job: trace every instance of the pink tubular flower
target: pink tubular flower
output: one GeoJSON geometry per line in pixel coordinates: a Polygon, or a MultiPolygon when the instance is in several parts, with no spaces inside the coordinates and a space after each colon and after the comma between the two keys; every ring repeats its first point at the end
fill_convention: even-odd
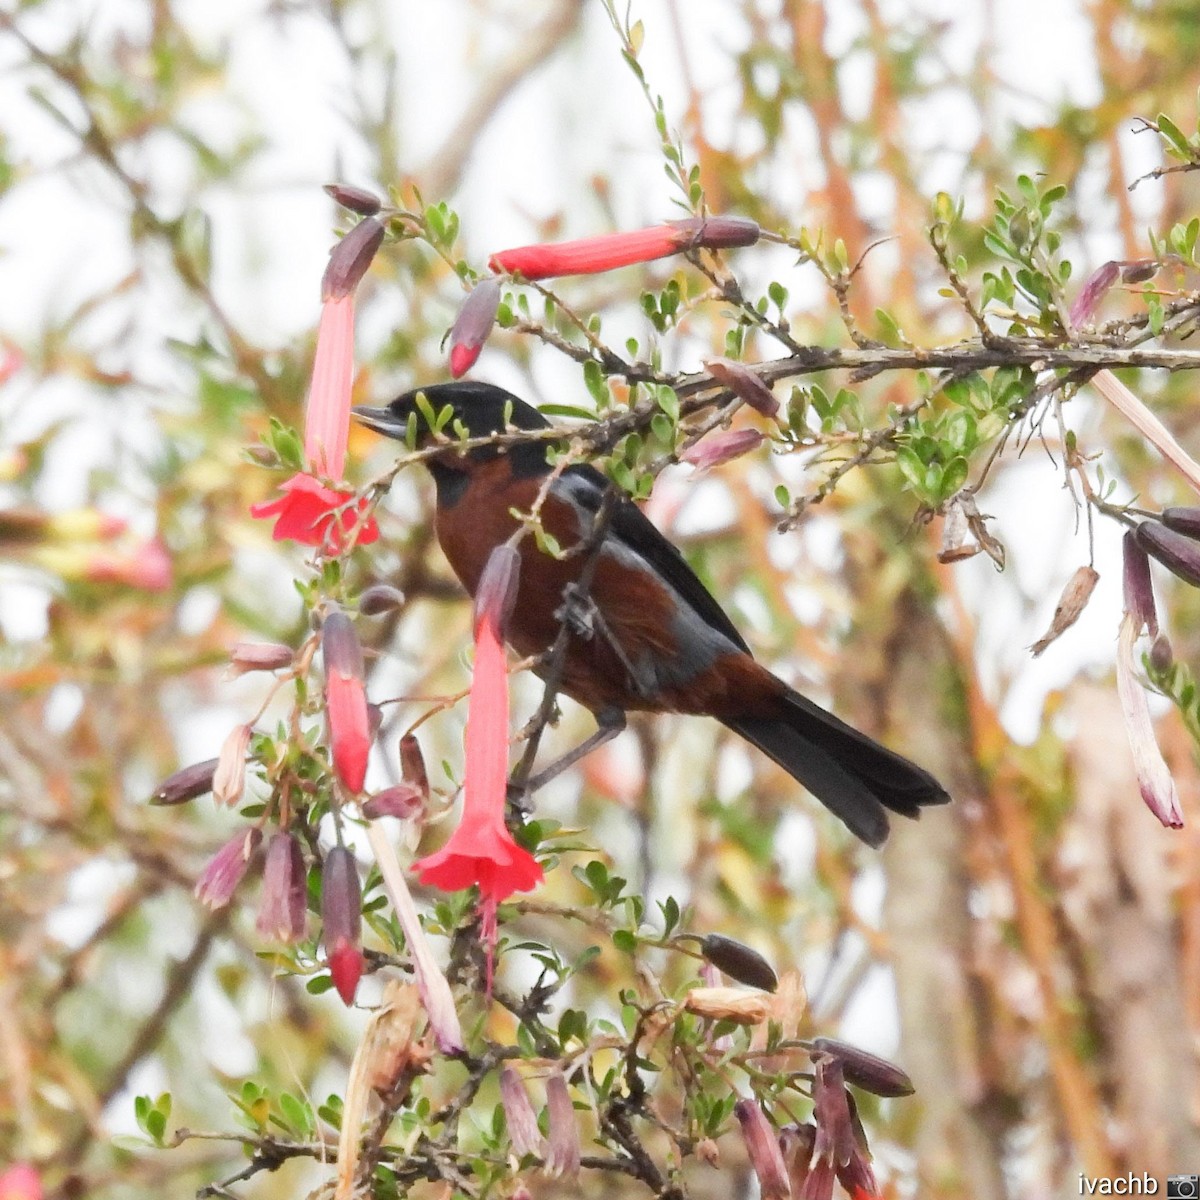
{"type": "Polygon", "coordinates": [[[766,417],[776,417],[780,403],[759,375],[744,364],[724,357],[715,357],[703,360],[703,364],[716,381],[732,391],[738,398],[766,417]]]}
{"type": "Polygon", "coordinates": [[[489,943],[488,985],[490,989],[497,905],[514,892],[529,890],[543,879],[542,869],[533,856],[514,841],[505,824],[508,752],[508,678],[502,631],[515,599],[519,558],[514,548],[505,544],[492,552],[477,590],[475,630],[476,653],[467,724],[463,814],[459,825],[444,848],[414,864],[422,882],[451,892],[479,885],[485,940],[489,943]]]}
{"type": "Polygon", "coordinates": [[[566,1176],[570,1180],[578,1175],[581,1164],[581,1149],[578,1123],[566,1080],[562,1073],[557,1071],[546,1079],[546,1091],[549,1135],[544,1167],[546,1174],[552,1177],[566,1176]]]}
{"type": "Polygon", "coordinates": [[[261,830],[252,828],[234,836],[220,849],[206,867],[195,889],[196,898],[212,911],[228,904],[244,876],[262,840],[261,830]]]}
{"type": "Polygon", "coordinates": [[[1145,803],[1164,826],[1181,829],[1183,822],[1176,785],[1155,738],[1146,694],[1136,675],[1134,654],[1139,628],[1136,617],[1126,612],[1120,627],[1117,658],[1117,688],[1132,752],[1140,791],[1145,803]]]}
{"type": "Polygon", "coordinates": [[[332,758],[338,776],[349,790],[357,793],[363,788],[371,741],[364,677],[365,673],[361,647],[352,623],[344,613],[334,610],[326,616],[322,626],[322,649],[324,661],[326,705],[332,758]]]}
{"type": "Polygon", "coordinates": [[[716,467],[752,451],[766,440],[762,433],[754,429],[720,430],[708,434],[680,454],[680,460],[698,468],[697,476],[704,474],[716,467]]]}
{"type": "Polygon", "coordinates": [[[1115,261],[1108,261],[1092,273],[1087,279],[1070,308],[1069,317],[1071,325],[1076,329],[1090,322],[1103,299],[1120,275],[1120,264],[1115,261]]]}
{"type": "MultiPolygon", "coordinates": [[[[294,476],[280,486],[282,498],[250,507],[256,518],[277,518],[273,534],[275,540],[294,540],[314,546],[326,546],[336,555],[345,549],[351,532],[365,510],[365,501],[353,504],[353,492],[324,486],[318,477],[339,480],[344,470],[352,391],[355,305],[354,292],[383,239],[383,226],[377,219],[368,216],[335,245],[322,284],[322,307],[305,420],[305,456],[309,471],[294,476]]],[[[357,531],[357,543],[366,545],[379,537],[374,519],[367,519],[357,531]]]]}
{"type": "Polygon", "coordinates": [[[307,888],[306,871],[302,851],[296,839],[286,832],[279,832],[273,836],[268,845],[264,869],[262,893],[256,927],[263,936],[285,942],[299,941],[305,933],[307,888]]]}
{"type": "Polygon", "coordinates": [[[494,324],[501,296],[501,289],[498,280],[487,278],[477,283],[462,304],[450,333],[450,364],[452,376],[457,379],[463,375],[477,360],[494,324]]]}
{"type": "Polygon", "coordinates": [[[515,1069],[507,1065],[501,1069],[499,1080],[500,1094],[510,1143],[513,1153],[519,1158],[529,1155],[545,1156],[545,1141],[541,1134],[529,1096],[524,1084],[515,1069]]]}
{"type": "Polygon", "coordinates": [[[0,1172],[0,1200],[42,1200],[43,1190],[40,1178],[35,1168],[27,1164],[17,1163],[0,1172]]]}
{"type": "Polygon", "coordinates": [[[740,1125],[750,1164],[759,1182],[762,1200],[789,1200],[791,1193],[788,1175],[777,1136],[758,1103],[750,1099],[741,1099],[735,1104],[734,1113],[740,1125]]]}
{"type": "Polygon", "coordinates": [[[323,934],[330,971],[336,989],[346,1006],[352,1005],[364,966],[364,958],[361,946],[361,888],[357,866],[353,854],[343,846],[335,846],[327,854],[322,873],[322,906],[323,934]]]}

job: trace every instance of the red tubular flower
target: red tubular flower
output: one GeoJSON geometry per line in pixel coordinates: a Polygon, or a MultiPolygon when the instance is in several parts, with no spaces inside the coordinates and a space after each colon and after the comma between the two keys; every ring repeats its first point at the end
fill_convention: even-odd
{"type": "MultiPolygon", "coordinates": [[[[494,947],[496,907],[515,891],[530,890],[543,879],[542,869],[533,856],[514,841],[504,822],[508,763],[508,680],[502,630],[515,598],[519,558],[514,548],[505,544],[492,552],[476,593],[475,659],[465,740],[464,808],[460,824],[442,849],[413,864],[422,882],[449,891],[479,885],[485,940],[494,947]]],[[[488,952],[489,991],[492,955],[488,952]]]]}
{"type": "Polygon", "coordinates": [[[789,1200],[791,1193],[788,1175],[777,1136],[758,1103],[750,1099],[741,1099],[735,1104],[734,1113],[740,1125],[750,1164],[759,1182],[762,1200],[789,1200]]]}
{"type": "Polygon", "coordinates": [[[489,258],[489,267],[494,271],[520,275],[531,281],[562,275],[593,274],[668,256],[688,247],[690,235],[668,224],[664,224],[630,232],[618,232],[564,242],[528,245],[498,252],[489,258]]]}
{"type": "Polygon", "coordinates": [[[490,278],[481,280],[468,295],[460,309],[450,333],[450,360],[451,374],[456,379],[460,377],[475,363],[493,327],[501,298],[501,289],[498,281],[490,278]]]}
{"type": "Polygon", "coordinates": [[[344,613],[335,611],[328,614],[322,625],[322,649],[326,675],[325,692],[331,751],[335,770],[347,789],[357,793],[363,788],[371,741],[367,701],[364,686],[364,666],[361,647],[352,623],[344,613]]]}
{"type": "Polygon", "coordinates": [[[297,941],[304,936],[306,921],[306,870],[300,845],[289,833],[279,832],[272,837],[267,850],[263,879],[263,886],[256,926],[263,936],[285,942],[297,941]]]}
{"type": "MultiPolygon", "coordinates": [[[[311,475],[299,473],[280,485],[281,497],[273,501],[251,505],[251,515],[259,519],[277,518],[273,533],[274,541],[293,540],[306,545],[327,547],[331,554],[341,554],[347,547],[351,534],[367,507],[366,499],[353,504],[353,492],[326,487],[311,475]]],[[[367,545],[377,540],[380,534],[374,517],[366,519],[358,528],[355,540],[357,545],[367,545]]]]}
{"type": "Polygon", "coordinates": [[[262,840],[261,831],[256,827],[234,836],[220,849],[206,867],[195,889],[196,898],[209,909],[215,910],[227,905],[244,876],[262,840]]]}
{"type": "Polygon", "coordinates": [[[365,965],[361,945],[361,889],[357,865],[352,853],[343,846],[334,846],[326,856],[322,876],[322,906],[323,934],[331,976],[337,991],[347,1007],[352,1004],[365,965]]]}

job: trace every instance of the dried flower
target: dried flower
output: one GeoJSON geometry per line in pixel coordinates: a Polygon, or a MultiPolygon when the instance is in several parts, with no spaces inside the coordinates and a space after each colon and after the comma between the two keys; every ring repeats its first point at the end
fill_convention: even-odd
{"type": "Polygon", "coordinates": [[[728,1020],[741,1025],[756,1025],[766,1020],[770,1010],[770,1002],[767,994],[728,987],[698,987],[690,990],[684,1000],[684,1006],[687,1011],[704,1018],[714,1020],[728,1020]]]}
{"type": "Polygon", "coordinates": [[[298,841],[291,835],[282,831],[275,834],[268,844],[264,869],[262,891],[256,929],[265,937],[285,942],[299,941],[304,935],[306,922],[306,871],[302,852],[298,841]]]}
{"type": "Polygon", "coordinates": [[[212,792],[215,803],[233,808],[240,802],[244,789],[246,773],[246,759],[253,728],[248,723],[233,728],[227,736],[222,746],[212,781],[212,792]]]}
{"type": "Polygon", "coordinates": [[[359,598],[358,609],[361,614],[367,616],[376,616],[395,611],[405,604],[405,594],[399,589],[387,584],[376,584],[364,590],[359,598]]]}
{"type": "Polygon", "coordinates": [[[838,1060],[841,1064],[845,1081],[881,1097],[895,1098],[913,1094],[915,1089],[908,1075],[897,1066],[887,1060],[851,1045],[834,1039],[819,1037],[811,1042],[815,1056],[827,1056],[838,1060]]]}
{"type": "Polygon", "coordinates": [[[215,910],[227,905],[244,877],[261,843],[262,837],[261,830],[255,827],[238,833],[220,848],[206,867],[195,888],[195,894],[198,900],[208,908],[215,910]]]}
{"type": "Polygon", "coordinates": [[[1034,657],[1038,656],[1064,632],[1074,624],[1084,609],[1099,579],[1098,573],[1089,566],[1081,566],[1071,576],[1064,588],[1047,632],[1030,647],[1034,657]]]}
{"type": "Polygon", "coordinates": [[[336,845],[326,855],[322,875],[322,907],[323,935],[331,976],[337,991],[347,1006],[352,1005],[365,962],[361,946],[361,888],[357,865],[352,853],[344,846],[336,845]]]}
{"type": "Polygon", "coordinates": [[[735,1104],[734,1113],[740,1125],[750,1164],[759,1182],[762,1200],[790,1200],[791,1192],[787,1171],[776,1134],[758,1103],[750,1099],[741,1099],[735,1104]]]}
{"type": "Polygon", "coordinates": [[[1071,326],[1076,329],[1089,322],[1102,300],[1120,276],[1120,264],[1112,260],[1105,263],[1091,274],[1085,282],[1070,309],[1069,318],[1071,326]]]}
{"type": "Polygon", "coordinates": [[[236,677],[249,672],[264,671],[274,671],[292,666],[294,659],[294,652],[292,648],[283,644],[267,643],[237,642],[230,655],[231,673],[236,677]]]}
{"type": "Polygon", "coordinates": [[[762,433],[753,429],[713,431],[680,453],[680,460],[698,468],[698,474],[703,474],[726,462],[757,449],[766,439],[762,433]]]}
{"type": "Polygon", "coordinates": [[[372,216],[379,212],[382,206],[380,198],[370,191],[351,185],[333,183],[325,185],[323,190],[339,205],[362,216],[372,216]]]}
{"type": "Polygon", "coordinates": [[[1182,828],[1183,822],[1176,786],[1156,741],[1146,695],[1135,674],[1134,649],[1138,634],[1135,617],[1125,614],[1120,627],[1117,660],[1117,687],[1134,761],[1139,787],[1143,800],[1164,826],[1182,828]]]}
{"type": "Polygon", "coordinates": [[[506,1065],[500,1072],[499,1082],[501,1101],[504,1110],[509,1139],[513,1153],[520,1159],[530,1154],[540,1158],[545,1155],[545,1141],[539,1129],[536,1115],[524,1084],[514,1068],[506,1065]]]}
{"type": "Polygon", "coordinates": [[[979,554],[983,547],[972,535],[970,521],[961,492],[950,500],[945,509],[941,545],[937,554],[937,560],[945,565],[967,559],[979,554]]]}
{"type": "Polygon", "coordinates": [[[361,807],[364,816],[372,820],[387,817],[410,819],[423,811],[426,797],[420,789],[411,783],[404,782],[376,793],[363,803],[361,807]]]}
{"type": "Polygon", "coordinates": [[[365,671],[361,647],[352,623],[342,611],[336,609],[327,615],[322,625],[322,650],[325,668],[325,693],[332,759],[339,778],[351,792],[361,791],[365,778],[371,742],[364,681],[365,671]]]}
{"type": "Polygon", "coordinates": [[[161,783],[150,797],[149,804],[157,806],[169,806],[187,802],[212,790],[213,778],[219,761],[216,757],[189,766],[176,771],[161,783]]]}
{"type": "Polygon", "coordinates": [[[1123,537],[1123,597],[1125,610],[1133,620],[1137,634],[1146,629],[1152,637],[1156,636],[1159,628],[1148,557],[1138,542],[1133,531],[1126,531],[1123,537]]]}
{"type": "Polygon", "coordinates": [[[704,366],[716,381],[732,391],[736,396],[758,412],[769,418],[776,417],[780,403],[759,375],[744,364],[724,357],[715,357],[702,360],[704,366]]]}
{"type": "Polygon", "coordinates": [[[427,800],[429,796],[429,785],[427,772],[422,752],[415,734],[407,733],[400,740],[400,760],[403,779],[420,790],[427,800]]]}
{"type": "Polygon", "coordinates": [[[1192,586],[1200,586],[1200,543],[1183,534],[1167,528],[1155,521],[1146,521],[1136,526],[1135,535],[1139,546],[1178,577],[1192,586]]]}
{"type": "Polygon", "coordinates": [[[721,934],[709,934],[701,942],[700,951],[704,958],[738,982],[772,993],[778,985],[777,975],[767,960],[760,954],[745,944],[721,934]]]}
{"type": "Polygon", "coordinates": [[[555,1072],[546,1080],[546,1089],[549,1135],[544,1167],[546,1174],[552,1177],[565,1176],[570,1179],[577,1177],[580,1169],[581,1150],[578,1123],[566,1080],[561,1072],[555,1072]]]}
{"type": "Polygon", "coordinates": [[[494,325],[501,297],[500,281],[487,277],[475,285],[460,308],[450,334],[450,364],[452,376],[457,379],[467,372],[476,361],[494,325]]]}

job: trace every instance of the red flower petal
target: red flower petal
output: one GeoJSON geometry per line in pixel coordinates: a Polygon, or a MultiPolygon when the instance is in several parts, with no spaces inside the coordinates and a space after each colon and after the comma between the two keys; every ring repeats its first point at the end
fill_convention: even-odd
{"type": "Polygon", "coordinates": [[[339,777],[349,790],[356,793],[362,790],[367,766],[371,741],[365,692],[361,680],[331,672],[326,680],[326,705],[333,763],[339,777]]]}
{"type": "MultiPolygon", "coordinates": [[[[346,547],[350,533],[367,504],[365,500],[346,507],[348,501],[353,500],[353,493],[326,487],[310,475],[301,473],[281,484],[279,490],[284,494],[276,500],[251,506],[251,516],[264,519],[277,518],[273,534],[274,540],[294,540],[306,545],[327,546],[330,553],[339,555],[346,547]]],[[[357,530],[356,545],[366,545],[378,540],[379,532],[375,518],[370,518],[357,530]]]]}
{"type": "Polygon", "coordinates": [[[519,274],[528,280],[537,280],[557,275],[597,273],[674,254],[690,244],[693,231],[678,229],[670,225],[660,225],[634,231],[614,233],[559,243],[528,245],[498,252],[488,260],[492,271],[519,274]]]}

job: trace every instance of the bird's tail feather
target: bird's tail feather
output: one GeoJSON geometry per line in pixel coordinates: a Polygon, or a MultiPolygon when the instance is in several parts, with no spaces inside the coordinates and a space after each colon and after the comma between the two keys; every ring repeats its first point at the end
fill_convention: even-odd
{"type": "Polygon", "coordinates": [[[888,835],[887,809],[915,819],[922,806],[945,803],[950,797],[931,774],[856,730],[797,693],[789,691],[779,698],[778,716],[722,718],[725,724],[773,759],[841,819],[854,834],[872,846],[880,846],[888,835]]]}

